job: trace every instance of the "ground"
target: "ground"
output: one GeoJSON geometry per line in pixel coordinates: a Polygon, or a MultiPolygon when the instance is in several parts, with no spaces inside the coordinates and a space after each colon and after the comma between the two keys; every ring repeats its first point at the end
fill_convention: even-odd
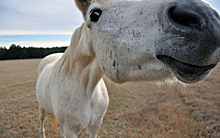
{"type": "MultiPolygon", "coordinates": [[[[108,81],[107,80],[110,100],[110,104],[97,138],[183,138],[220,138],[220,65],[204,80],[195,84],[186,85],[176,82],[172,83],[167,81],[162,84],[147,82],[126,83],[121,85],[117,85],[108,81]]],[[[0,137],[3,138],[19,137],[32,138],[39,137],[39,129],[38,104],[36,100],[35,87],[37,76],[37,66],[41,59],[33,59],[31,60],[22,60],[0,61],[0,137]]],[[[49,137],[59,138],[59,124],[56,130],[52,130],[50,117],[48,115],[45,122],[46,136],[49,137]]],[[[83,138],[88,137],[86,129],[78,136],[83,138]]]]}

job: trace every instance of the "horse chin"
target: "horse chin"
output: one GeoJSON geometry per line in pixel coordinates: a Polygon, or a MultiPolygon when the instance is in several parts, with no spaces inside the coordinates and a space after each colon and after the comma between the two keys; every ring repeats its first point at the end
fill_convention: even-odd
{"type": "Polygon", "coordinates": [[[177,79],[185,83],[194,83],[202,80],[208,76],[210,72],[211,71],[204,72],[206,73],[196,74],[192,74],[188,75],[190,74],[185,74],[181,72],[175,71],[177,70],[173,70],[171,71],[177,79]]]}
{"type": "Polygon", "coordinates": [[[157,56],[157,60],[158,59],[164,63],[164,64],[168,66],[168,67],[171,71],[174,76],[179,80],[186,83],[192,83],[200,81],[207,77],[211,71],[215,68],[217,64],[213,64],[205,66],[198,66],[190,64],[184,63],[171,57],[167,56],[163,56],[159,55],[161,56],[157,56]]]}

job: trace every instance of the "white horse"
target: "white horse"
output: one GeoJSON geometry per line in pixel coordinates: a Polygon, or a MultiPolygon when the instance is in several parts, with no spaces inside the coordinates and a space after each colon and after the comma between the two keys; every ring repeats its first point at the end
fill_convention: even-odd
{"type": "Polygon", "coordinates": [[[55,116],[60,124],[61,132],[61,137],[72,138],[76,138],[81,131],[88,126],[90,138],[95,138],[107,109],[109,102],[107,90],[102,78],[104,74],[114,82],[120,83],[132,81],[159,80],[174,76],[178,79],[184,82],[196,82],[202,80],[207,76],[220,60],[220,19],[218,14],[210,5],[203,1],[199,0],[102,0],[75,0],[76,4],[81,11],[85,21],[80,27],[76,29],[72,37],[71,43],[64,54],[53,54],[44,58],[39,65],[38,70],[38,78],[36,88],[36,93],[40,111],[40,137],[44,138],[44,131],[43,122],[47,112],[55,116]]]}

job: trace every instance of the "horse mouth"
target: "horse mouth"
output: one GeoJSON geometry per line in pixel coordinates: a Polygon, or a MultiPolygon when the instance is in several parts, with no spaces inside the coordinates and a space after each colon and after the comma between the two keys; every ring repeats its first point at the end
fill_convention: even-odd
{"type": "Polygon", "coordinates": [[[197,82],[203,79],[210,73],[212,69],[216,67],[217,64],[213,64],[206,66],[198,66],[186,63],[184,63],[173,58],[168,56],[162,55],[158,55],[160,56],[156,56],[157,58],[170,68],[171,71],[174,76],[181,81],[186,83],[190,83],[197,82]]]}

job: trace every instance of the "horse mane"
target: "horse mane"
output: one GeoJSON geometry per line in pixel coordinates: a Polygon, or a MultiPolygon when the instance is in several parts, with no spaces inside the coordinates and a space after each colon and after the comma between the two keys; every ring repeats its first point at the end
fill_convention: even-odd
{"type": "Polygon", "coordinates": [[[66,50],[63,55],[61,60],[62,60],[59,70],[58,75],[61,71],[62,68],[62,73],[66,75],[71,75],[70,72],[70,71],[74,66],[74,53],[75,49],[79,42],[80,38],[83,25],[77,28],[72,36],[70,45],[66,50]]]}
{"type": "Polygon", "coordinates": [[[58,74],[62,73],[67,76],[72,76],[73,70],[75,67],[79,67],[86,66],[93,58],[95,54],[93,50],[91,42],[90,37],[87,32],[88,31],[86,26],[84,22],[82,25],[75,30],[73,35],[72,36],[70,45],[66,50],[63,55],[61,59],[61,63],[59,69],[58,74]],[[85,62],[79,62],[83,60],[85,62]]]}
{"type": "MultiPolygon", "coordinates": [[[[75,30],[73,35],[72,36],[70,45],[66,50],[63,55],[61,59],[61,64],[59,68],[58,74],[62,73],[67,76],[71,76],[73,72],[72,71],[75,66],[79,66],[80,65],[76,65],[76,61],[83,58],[85,62],[83,63],[85,64],[89,64],[89,63],[93,58],[95,54],[95,52],[94,52],[90,38],[90,37],[87,32],[88,32],[87,27],[83,21],[82,25],[75,30]]],[[[96,1],[100,3],[106,8],[105,1],[109,1],[107,0],[94,0],[90,1],[92,2],[96,1]]],[[[84,66],[86,65],[82,65],[80,66],[84,66]]]]}

